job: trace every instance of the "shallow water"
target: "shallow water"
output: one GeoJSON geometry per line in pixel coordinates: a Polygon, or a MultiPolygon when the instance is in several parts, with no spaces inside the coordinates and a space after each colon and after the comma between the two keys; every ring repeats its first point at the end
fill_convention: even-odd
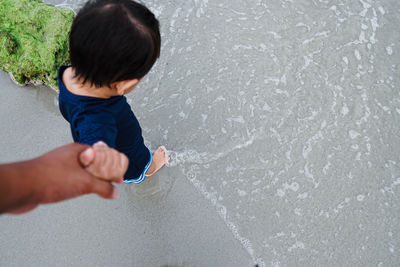
{"type": "MultiPolygon", "coordinates": [[[[159,177],[163,192],[170,190],[177,176],[185,176],[202,195],[212,203],[216,211],[255,262],[261,265],[282,266],[302,265],[307,266],[397,266],[400,262],[399,211],[400,173],[398,152],[400,148],[400,92],[399,87],[400,3],[394,0],[376,1],[361,0],[357,1],[324,0],[304,1],[226,1],[193,0],[189,1],[145,1],[160,20],[163,41],[161,57],[151,72],[134,92],[127,96],[142,126],[145,140],[153,150],[159,145],[164,145],[171,150],[172,160],[168,177],[159,177]]],[[[48,1],[66,7],[78,8],[83,1],[48,1]]]]}

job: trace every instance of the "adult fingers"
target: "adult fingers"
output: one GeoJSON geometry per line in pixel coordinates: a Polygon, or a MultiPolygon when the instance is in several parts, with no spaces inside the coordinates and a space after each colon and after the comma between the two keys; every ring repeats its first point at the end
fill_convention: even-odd
{"type": "Polygon", "coordinates": [[[88,148],[81,153],[80,152],[79,159],[81,164],[86,167],[87,166],[88,166],[92,163],[95,158],[95,153],[93,149],[92,148],[88,148]]]}
{"type": "Polygon", "coordinates": [[[114,199],[118,197],[119,193],[118,189],[111,184],[111,182],[110,182],[94,178],[96,179],[93,179],[92,189],[92,193],[96,193],[97,194],[101,197],[108,199],[114,199]]]}
{"type": "Polygon", "coordinates": [[[34,209],[39,205],[37,204],[32,204],[27,206],[25,206],[8,212],[6,212],[10,214],[17,215],[22,214],[30,211],[34,209]]]}

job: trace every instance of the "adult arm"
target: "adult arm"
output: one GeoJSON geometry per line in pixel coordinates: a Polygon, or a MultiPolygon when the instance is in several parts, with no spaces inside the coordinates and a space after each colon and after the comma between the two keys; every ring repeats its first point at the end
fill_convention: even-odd
{"type": "Polygon", "coordinates": [[[85,164],[90,164],[94,159],[94,152],[93,156],[85,150],[88,146],[73,143],[61,147],[47,153],[37,158],[26,161],[0,165],[0,213],[16,211],[21,212],[25,212],[30,210],[41,204],[58,202],[64,200],[91,193],[95,193],[104,198],[111,199],[118,197],[118,190],[114,187],[110,181],[99,179],[87,172],[81,162],[85,164]]]}

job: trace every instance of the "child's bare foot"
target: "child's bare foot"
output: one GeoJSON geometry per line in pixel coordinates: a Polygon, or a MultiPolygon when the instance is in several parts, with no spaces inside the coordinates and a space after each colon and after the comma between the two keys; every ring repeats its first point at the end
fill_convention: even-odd
{"type": "Polygon", "coordinates": [[[169,154],[165,147],[164,146],[160,146],[154,153],[152,158],[152,162],[150,166],[150,167],[146,173],[146,176],[151,176],[167,163],[169,162],[170,158],[169,154]]]}

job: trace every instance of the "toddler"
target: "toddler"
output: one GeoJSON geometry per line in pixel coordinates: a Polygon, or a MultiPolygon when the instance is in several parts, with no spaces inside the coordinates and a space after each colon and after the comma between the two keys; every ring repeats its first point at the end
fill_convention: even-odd
{"type": "Polygon", "coordinates": [[[61,66],[58,72],[59,100],[59,107],[63,116],[70,124],[73,138],[75,142],[91,145],[101,140],[111,147],[125,154],[129,160],[129,165],[124,177],[124,183],[139,183],[159,170],[169,159],[168,153],[163,146],[159,147],[153,156],[144,144],[141,128],[124,95],[132,91],[151,68],[159,56],[161,39],[159,31],[159,24],[153,13],[144,6],[131,0],[99,0],[87,2],[74,19],[69,38],[69,45],[71,66],[61,66]]]}

